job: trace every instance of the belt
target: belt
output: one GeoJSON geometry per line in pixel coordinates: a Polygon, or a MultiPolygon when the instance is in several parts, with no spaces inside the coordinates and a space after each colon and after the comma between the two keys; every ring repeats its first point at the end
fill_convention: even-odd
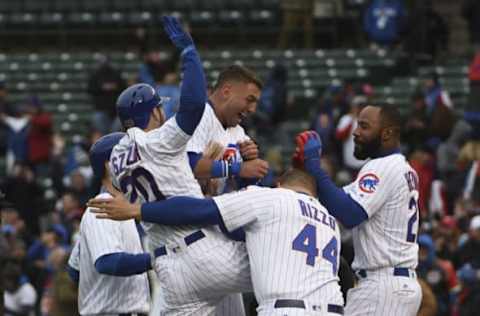
{"type": "Polygon", "coordinates": [[[119,316],[147,316],[147,314],[139,313],[123,313],[119,314],[119,316]]]}
{"type": "MultiPolygon", "coordinates": [[[[286,299],[280,299],[275,301],[274,308],[293,308],[306,309],[306,306],[304,301],[302,300],[286,299]]],[[[334,304],[328,304],[327,307],[327,312],[329,313],[333,313],[342,315],[344,314],[344,310],[343,306],[334,304]]],[[[313,309],[316,309],[314,305],[313,309]]]]}
{"type": "MultiPolygon", "coordinates": [[[[199,240],[200,240],[205,237],[205,234],[200,230],[184,237],[184,241],[187,246],[188,246],[199,240]]],[[[155,258],[166,255],[167,253],[167,248],[164,246],[157,248],[154,250],[154,254],[155,258]]]]}
{"type": "MultiPolygon", "coordinates": [[[[412,270],[408,268],[403,268],[395,267],[397,268],[393,268],[393,276],[400,276],[407,277],[411,277],[411,275],[410,273],[412,270]]],[[[368,271],[364,269],[361,269],[356,271],[357,276],[361,277],[362,278],[366,278],[368,273],[370,273],[368,271]]],[[[416,273],[411,274],[414,276],[415,274],[416,273]]]]}

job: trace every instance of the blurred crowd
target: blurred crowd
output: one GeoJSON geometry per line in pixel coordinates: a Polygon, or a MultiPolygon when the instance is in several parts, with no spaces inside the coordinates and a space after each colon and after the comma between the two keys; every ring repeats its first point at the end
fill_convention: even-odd
{"type": "MultiPolygon", "coordinates": [[[[167,117],[173,116],[177,108],[179,96],[178,55],[164,60],[157,47],[145,45],[142,49],[143,61],[136,78],[127,81],[106,57],[90,76],[87,84],[94,110],[90,129],[70,143],[54,129],[52,115],[43,109],[42,101],[33,96],[21,104],[10,104],[6,84],[0,82],[0,151],[6,158],[6,176],[0,180],[1,198],[0,259],[3,263],[1,282],[4,289],[4,315],[41,315],[76,315],[77,288],[66,274],[66,260],[73,244],[78,237],[79,223],[87,201],[98,192],[100,185],[93,180],[88,158],[89,146],[102,135],[121,129],[115,114],[115,101],[120,92],[132,82],[143,82],[153,85],[168,101],[165,106],[167,117]]],[[[476,103],[480,96],[480,52],[472,59],[469,74],[471,96],[465,113],[460,114],[435,73],[426,76],[411,98],[411,105],[405,117],[403,132],[403,151],[420,178],[420,202],[421,224],[417,238],[420,246],[418,274],[434,294],[437,313],[424,315],[449,315],[462,316],[477,315],[480,304],[480,183],[476,181],[480,176],[480,114],[476,103]]],[[[350,183],[364,162],[353,158],[353,133],[359,111],[375,98],[375,89],[367,81],[334,83],[324,91],[303,119],[310,119],[310,127],[321,135],[323,146],[322,164],[339,184],[350,183]]],[[[288,70],[279,62],[268,77],[255,115],[247,124],[246,128],[263,140],[261,150],[273,169],[267,184],[273,185],[276,177],[287,167],[277,133],[271,133],[289,122],[289,113],[296,108],[296,100],[288,94],[288,70]]],[[[406,13],[401,0],[373,0],[365,10],[364,25],[366,35],[374,46],[390,47],[409,29],[419,30],[414,22],[405,24],[406,13]]],[[[428,15],[431,22],[426,34],[414,34],[428,38],[433,42],[420,49],[412,46],[412,53],[424,52],[432,56],[449,41],[445,24],[427,1],[417,1],[422,4],[409,21],[415,21],[416,14],[428,15]]],[[[480,7],[476,1],[464,1],[464,15],[470,26],[472,44],[477,48],[480,23],[480,7]]],[[[350,233],[343,233],[342,254],[350,263],[353,258],[350,233]]],[[[405,43],[420,43],[421,39],[411,38],[405,43]]],[[[281,45],[288,45],[286,37],[281,39],[281,45]]],[[[306,46],[310,45],[310,39],[306,38],[306,46]]]]}

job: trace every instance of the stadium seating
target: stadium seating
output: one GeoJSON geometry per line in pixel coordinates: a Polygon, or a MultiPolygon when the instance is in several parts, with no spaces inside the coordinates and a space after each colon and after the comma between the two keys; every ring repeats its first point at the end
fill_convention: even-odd
{"type": "MultiPolygon", "coordinates": [[[[346,81],[363,83],[367,82],[374,83],[375,96],[377,101],[397,104],[405,115],[408,111],[413,93],[418,90],[424,77],[434,72],[439,74],[441,82],[450,93],[456,109],[461,110],[466,104],[469,91],[467,60],[461,59],[451,60],[444,65],[435,67],[424,67],[406,77],[395,77],[395,71],[399,55],[382,52],[373,52],[369,50],[347,49],[323,50],[268,50],[262,49],[240,50],[206,50],[201,52],[204,67],[210,81],[215,80],[222,68],[234,63],[247,66],[254,69],[265,81],[275,64],[281,63],[288,68],[288,93],[296,99],[296,108],[289,113],[290,121],[283,125],[275,135],[283,158],[288,160],[293,149],[293,144],[289,141],[295,133],[308,127],[314,113],[318,98],[329,85],[346,81]],[[388,81],[380,73],[387,74],[388,81]]],[[[91,101],[86,91],[88,76],[95,68],[103,54],[96,52],[49,52],[47,53],[28,53],[0,54],[0,81],[5,81],[9,90],[9,100],[14,103],[22,103],[33,94],[38,95],[46,110],[54,113],[54,128],[65,136],[68,144],[82,136],[86,136],[91,119],[92,109],[91,101]]],[[[135,79],[140,65],[141,55],[131,52],[109,52],[107,55],[115,66],[122,71],[125,78],[135,79]]],[[[260,144],[266,141],[259,136],[257,140],[260,144]]],[[[0,170],[4,161],[0,158],[0,170]]],[[[245,1],[243,5],[247,6],[249,2],[245,1]]]]}
{"type": "MultiPolygon", "coordinates": [[[[393,73],[393,68],[396,64],[396,56],[381,52],[377,53],[367,50],[340,49],[334,50],[258,50],[209,50],[201,53],[209,80],[214,80],[221,69],[233,63],[247,66],[256,70],[263,79],[267,79],[270,70],[277,63],[283,63],[289,71],[288,89],[290,94],[310,107],[325,88],[333,83],[345,81],[354,82],[374,81],[378,69],[393,73]]],[[[0,54],[0,80],[6,81],[12,103],[23,102],[29,95],[37,94],[49,110],[55,113],[55,126],[70,138],[86,129],[90,120],[91,106],[90,100],[86,92],[86,84],[88,76],[95,68],[101,54],[93,52],[79,52],[71,53],[61,53],[23,54],[0,54]]],[[[422,77],[434,71],[440,75],[441,81],[450,93],[457,108],[461,108],[465,104],[468,91],[468,81],[465,76],[467,69],[465,61],[459,60],[441,67],[426,67],[420,68],[416,77],[395,78],[376,86],[375,93],[379,101],[394,103],[402,107],[404,113],[408,108],[412,95],[418,87],[422,77]]],[[[117,52],[109,54],[110,59],[124,74],[126,78],[134,79],[139,67],[140,56],[133,52],[117,52]]],[[[248,6],[249,1],[243,1],[244,6],[248,6]]],[[[307,115],[302,119],[309,119],[307,115]]]]}

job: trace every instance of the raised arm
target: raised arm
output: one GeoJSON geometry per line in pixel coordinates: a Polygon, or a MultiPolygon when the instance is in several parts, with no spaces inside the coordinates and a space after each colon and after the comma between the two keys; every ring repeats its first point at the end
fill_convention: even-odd
{"type": "Polygon", "coordinates": [[[207,99],[207,88],[205,76],[200,58],[193,41],[191,37],[182,27],[177,19],[169,16],[163,17],[164,30],[172,42],[181,52],[181,58],[183,78],[181,89],[180,104],[178,112],[175,117],[178,125],[187,135],[192,135],[202,116],[207,99]]]}

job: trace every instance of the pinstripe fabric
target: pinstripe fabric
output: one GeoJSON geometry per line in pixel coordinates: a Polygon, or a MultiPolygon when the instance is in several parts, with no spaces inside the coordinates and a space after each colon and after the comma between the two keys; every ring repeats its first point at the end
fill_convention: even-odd
{"type": "MultiPolygon", "coordinates": [[[[87,209],[82,218],[80,226],[80,238],[75,247],[77,250],[72,252],[69,262],[74,266],[79,263],[80,278],[79,283],[79,311],[81,315],[98,314],[110,314],[148,312],[150,303],[149,287],[146,273],[128,277],[116,277],[99,274],[96,270],[94,265],[96,260],[103,255],[118,252],[125,252],[133,254],[143,253],[139,235],[133,220],[119,222],[108,220],[99,220],[87,209]]],[[[105,193],[96,196],[105,198],[110,196],[105,193]]]]}
{"type": "Polygon", "coordinates": [[[358,285],[354,288],[350,289],[347,295],[347,302],[345,310],[345,315],[358,316],[416,316],[421,303],[422,295],[421,289],[416,278],[395,276],[391,273],[381,272],[377,272],[368,274],[366,278],[360,279],[358,285]]]}
{"type": "MultiPolygon", "coordinates": [[[[115,186],[120,188],[122,179],[131,175],[133,171],[139,168],[144,168],[152,175],[159,190],[166,198],[173,196],[184,195],[195,197],[203,197],[201,190],[191,171],[185,149],[189,136],[182,131],[174,118],[169,120],[161,127],[147,133],[138,128],[132,128],[127,131],[127,135],[114,147],[110,161],[110,170],[115,186]],[[130,165],[124,164],[124,169],[117,176],[111,172],[115,169],[112,162],[115,158],[128,156],[129,151],[132,146],[136,148],[141,159],[130,165]]],[[[170,227],[146,223],[142,223],[145,228],[151,247],[157,247],[167,244],[175,244],[178,240],[199,229],[201,227],[185,226],[170,227]]],[[[147,201],[142,194],[138,194],[138,202],[156,201],[156,199],[152,190],[152,185],[143,177],[138,177],[138,181],[148,194],[147,201]]],[[[126,195],[130,198],[131,190],[126,195]]],[[[124,157],[122,161],[128,161],[124,157]]]]}
{"type": "MultiPolygon", "coordinates": [[[[207,103],[203,116],[198,126],[187,145],[187,152],[202,153],[209,143],[211,141],[217,142],[226,147],[230,144],[234,145],[242,141],[248,140],[250,139],[245,133],[244,129],[239,125],[225,129],[217,118],[211,105],[207,103]]],[[[227,183],[227,178],[222,179],[218,179],[219,185],[217,192],[219,194],[235,190],[235,188],[226,187],[227,183]]],[[[235,159],[238,161],[242,161],[242,157],[237,151],[235,159]]]]}
{"type": "Polygon", "coordinates": [[[245,312],[242,295],[241,293],[235,293],[237,294],[232,294],[224,298],[217,306],[215,315],[217,316],[232,315],[242,316],[246,315],[245,312]]]}
{"type": "MultiPolygon", "coordinates": [[[[352,266],[354,270],[362,269],[373,270],[385,267],[402,267],[415,269],[418,262],[418,246],[416,242],[407,242],[408,222],[416,210],[415,206],[410,210],[410,201],[413,197],[418,202],[418,190],[411,191],[404,174],[410,173],[414,174],[418,184],[418,176],[400,153],[369,161],[360,171],[357,180],[343,189],[364,208],[369,216],[368,220],[353,229],[353,237],[355,253],[355,258],[352,266]],[[361,190],[361,178],[367,174],[373,174],[379,179],[374,192],[368,193],[361,190]]],[[[417,234],[418,230],[418,217],[412,227],[412,233],[417,234]]]]}
{"type": "Polygon", "coordinates": [[[401,154],[395,154],[371,160],[360,170],[357,180],[343,189],[368,212],[369,219],[353,229],[353,237],[355,256],[352,266],[354,270],[367,269],[367,278],[361,279],[357,287],[348,291],[346,310],[346,315],[382,315],[403,316],[416,315],[421,299],[421,290],[415,278],[393,276],[393,268],[398,267],[415,269],[418,263],[418,246],[414,239],[409,241],[407,236],[412,236],[418,234],[418,176],[401,154]],[[372,179],[378,181],[369,187],[368,182],[372,179]]]}
{"type": "MultiPolygon", "coordinates": [[[[184,226],[171,227],[149,223],[142,223],[146,230],[148,250],[152,253],[155,248],[166,245],[168,251],[168,255],[157,258],[154,265],[159,281],[162,306],[162,315],[214,315],[218,304],[230,293],[252,290],[248,258],[244,244],[228,240],[216,227],[184,226]],[[201,229],[207,237],[186,247],[182,238],[201,229]]],[[[190,137],[183,132],[174,118],[167,121],[162,127],[148,132],[135,128],[129,129],[125,137],[113,149],[110,161],[110,169],[115,184],[118,188],[123,178],[131,176],[134,171],[142,168],[152,175],[154,183],[165,197],[182,196],[203,197],[200,187],[191,170],[185,148],[190,137]],[[125,163],[120,167],[121,171],[115,174],[114,159],[125,162],[131,147],[135,147],[141,159],[131,164],[125,163]]],[[[152,184],[144,177],[138,177],[137,181],[147,194],[139,194],[137,201],[142,202],[156,200],[152,184]]],[[[130,198],[132,190],[126,194],[130,198]]]]}
{"type": "Polygon", "coordinates": [[[256,298],[259,303],[258,315],[296,315],[301,312],[296,308],[293,314],[282,309],[283,314],[277,314],[281,311],[272,308],[276,299],[303,299],[312,307],[308,311],[313,315],[318,315],[313,306],[320,308],[325,303],[343,305],[343,300],[338,283],[338,275],[333,272],[332,263],[322,257],[322,251],[327,243],[334,237],[340,241],[340,234],[334,218],[329,216],[325,208],[320,205],[318,201],[306,195],[289,190],[280,188],[274,189],[251,186],[244,190],[214,197],[226,226],[230,231],[243,226],[246,233],[246,243],[249,256],[253,283],[256,298]],[[306,263],[306,253],[292,248],[293,241],[307,224],[315,226],[316,242],[315,246],[319,251],[312,266],[306,263]],[[308,205],[312,211],[316,208],[317,215],[306,216],[300,204],[308,205]],[[333,228],[321,222],[332,223],[333,228]]]}
{"type": "MultiPolygon", "coordinates": [[[[192,137],[187,144],[187,151],[189,152],[202,153],[211,141],[216,142],[224,146],[225,148],[230,144],[234,145],[241,141],[249,140],[242,127],[239,125],[225,129],[218,119],[211,105],[207,103],[203,116],[192,137]]],[[[215,315],[220,316],[227,315],[234,316],[241,316],[245,315],[243,300],[241,294],[232,294],[223,300],[219,305],[215,315]]],[[[218,183],[217,193],[219,194],[227,191],[231,191],[236,189],[227,186],[228,182],[226,178],[222,179],[217,179],[218,183]]],[[[240,161],[243,159],[237,150],[235,160],[240,161]]]]}

